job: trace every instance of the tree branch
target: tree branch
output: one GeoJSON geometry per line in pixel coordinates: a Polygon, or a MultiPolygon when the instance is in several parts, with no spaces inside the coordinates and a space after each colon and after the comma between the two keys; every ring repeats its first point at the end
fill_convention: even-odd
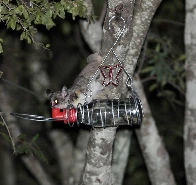
{"type": "Polygon", "coordinates": [[[187,183],[188,185],[192,185],[196,183],[196,128],[196,95],[195,97],[196,89],[196,36],[195,38],[196,32],[196,2],[193,0],[186,0],[186,11],[185,32],[185,37],[186,59],[185,65],[186,71],[186,101],[185,114],[184,135],[184,149],[185,167],[187,183]]]}
{"type": "Polygon", "coordinates": [[[144,0],[142,1],[136,1],[136,5],[134,10],[133,25],[133,33],[129,47],[129,50],[127,54],[126,67],[128,71],[132,74],[134,72],[141,50],[142,47],[151,22],[154,15],[158,7],[162,0],[144,0]]]}
{"type": "Polygon", "coordinates": [[[111,171],[112,151],[113,143],[115,136],[116,131],[116,127],[110,127],[106,129],[102,128],[96,129],[91,130],[87,151],[87,156],[83,174],[79,183],[79,185],[87,185],[98,184],[102,184],[106,185],[106,184],[110,185],[112,181],[111,171]]]}
{"type": "MultiPolygon", "coordinates": [[[[112,183],[115,184],[122,184],[127,163],[131,141],[131,134],[130,130],[118,130],[117,134],[115,138],[114,144],[114,148],[112,164],[112,183]],[[123,153],[122,151],[123,149],[123,153]]],[[[87,39],[91,41],[89,42],[87,42],[90,48],[93,48],[93,45],[95,37],[91,37],[91,35],[88,35],[88,32],[82,32],[84,38],[89,38],[87,39]]],[[[76,182],[77,182],[77,178],[80,173],[78,175],[78,169],[76,174],[75,174],[78,164],[81,164],[81,159],[78,161],[76,156],[74,167],[76,165],[74,172],[76,182]]],[[[98,31],[94,29],[92,28],[94,27],[89,27],[89,32],[94,32],[95,36],[96,34],[98,38],[101,38],[101,34],[99,31],[101,28],[101,24],[99,24],[100,28],[98,31]]],[[[106,2],[103,8],[101,17],[102,16],[104,11],[104,17],[107,7],[107,5],[106,2]]],[[[76,154],[82,157],[83,156],[83,161],[85,158],[85,156],[81,155],[80,153],[84,154],[84,152],[78,152],[77,148],[76,150],[76,154]]],[[[101,43],[98,43],[100,44],[96,46],[99,48],[101,47],[101,43]]],[[[79,136],[84,132],[85,131],[80,131],[79,136]]],[[[85,133],[86,137],[88,136],[88,133],[85,133]]],[[[84,24],[80,24],[81,28],[83,25],[84,24]]],[[[102,19],[104,18],[101,18],[101,22],[102,24],[102,19]]],[[[79,141],[82,139],[78,138],[79,141]]],[[[81,148],[81,143],[80,146],[79,148],[81,148]]],[[[84,139],[81,140],[84,141],[84,139]]],[[[82,146],[84,145],[83,143],[82,146]]]]}
{"type": "Polygon", "coordinates": [[[145,96],[140,79],[137,76],[137,78],[134,82],[135,87],[141,99],[145,112],[145,116],[143,122],[143,123],[140,129],[136,130],[137,137],[145,160],[152,185],[174,185],[176,184],[174,178],[172,171],[171,172],[169,157],[168,153],[165,148],[164,144],[159,134],[150,110],[150,108],[145,97],[145,96]]]}
{"type": "MultiPolygon", "coordinates": [[[[165,149],[156,127],[144,94],[142,90],[142,86],[138,79],[135,82],[136,89],[141,99],[144,108],[145,116],[141,129],[136,131],[139,142],[146,162],[150,177],[151,181],[153,185],[168,184],[168,185],[175,184],[174,178],[170,168],[169,161],[169,157],[167,152],[165,149]],[[156,148],[152,141],[156,142],[156,148]],[[155,163],[154,159],[157,159],[155,163]]],[[[133,72],[137,63],[143,43],[149,28],[150,24],[155,13],[158,7],[162,0],[144,0],[142,1],[137,1],[136,6],[134,11],[133,24],[133,35],[130,44],[129,50],[127,56],[126,63],[126,67],[128,71],[133,74],[133,72]]]]}
{"type": "MultiPolygon", "coordinates": [[[[112,150],[114,140],[116,131],[116,128],[108,128],[102,129],[94,128],[91,132],[87,150],[87,158],[83,174],[79,184],[83,184],[87,185],[94,184],[111,184],[112,182],[111,170],[112,150]]],[[[124,61],[128,48],[131,36],[131,31],[132,17],[134,6],[134,1],[127,1],[129,0],[119,1],[109,0],[108,4],[109,4],[103,30],[104,35],[103,36],[101,55],[105,57],[112,47],[116,40],[116,36],[122,28],[122,23],[115,19],[111,26],[112,30],[113,31],[109,30],[108,23],[109,25],[109,20],[115,13],[115,9],[120,6],[123,7],[122,15],[121,16],[125,19],[126,23],[126,28],[125,32],[122,36],[119,43],[117,44],[118,49],[117,54],[122,61],[124,61]]],[[[111,87],[105,88],[99,96],[99,98],[104,98],[106,94],[106,96],[111,99],[116,97],[120,97],[121,93],[120,85],[116,88],[111,87]]],[[[112,64],[115,62],[117,62],[115,57],[108,57],[108,61],[105,61],[104,65],[112,64]]],[[[116,50],[116,48],[113,49],[116,50]]]]}
{"type": "MultiPolygon", "coordinates": [[[[90,24],[85,20],[80,20],[80,26],[82,34],[86,42],[90,47],[90,49],[94,52],[99,52],[100,50],[101,43],[102,37],[102,33],[101,22],[96,20],[92,23],[90,24]]],[[[84,0],[84,4],[88,7],[90,7],[89,10],[91,12],[93,11],[92,7],[93,7],[91,0],[84,0]]]]}
{"type": "Polygon", "coordinates": [[[129,153],[131,146],[131,144],[132,130],[118,130],[116,136],[114,144],[114,148],[112,166],[112,176],[113,176],[112,180],[112,184],[117,185],[122,185],[123,183],[124,176],[125,172],[129,157],[129,153]]]}

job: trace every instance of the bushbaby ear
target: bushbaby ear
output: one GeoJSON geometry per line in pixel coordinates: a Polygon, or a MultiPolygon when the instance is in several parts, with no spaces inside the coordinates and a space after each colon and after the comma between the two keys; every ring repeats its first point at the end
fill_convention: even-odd
{"type": "Polygon", "coordinates": [[[61,89],[61,94],[62,98],[64,98],[68,95],[68,91],[66,86],[63,86],[62,91],[61,89]]]}
{"type": "Polygon", "coordinates": [[[53,92],[49,89],[47,89],[46,92],[47,96],[50,96],[52,93],[53,92]]]}

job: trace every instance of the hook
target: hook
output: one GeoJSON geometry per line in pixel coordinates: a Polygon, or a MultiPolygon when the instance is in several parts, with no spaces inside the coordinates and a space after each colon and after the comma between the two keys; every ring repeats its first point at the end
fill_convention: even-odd
{"type": "MultiPolygon", "coordinates": [[[[119,35],[119,36],[117,40],[118,42],[118,39],[119,39],[121,35],[124,31],[126,24],[126,23],[124,18],[120,16],[120,17],[117,18],[120,18],[123,22],[124,24],[120,34],[119,35]]],[[[115,15],[113,16],[109,19],[108,24],[109,30],[111,30],[111,21],[115,18],[116,18],[118,17],[115,15]]]]}
{"type": "Polygon", "coordinates": [[[123,10],[123,4],[121,3],[115,7],[116,18],[118,18],[116,19],[120,18],[123,10]]]}

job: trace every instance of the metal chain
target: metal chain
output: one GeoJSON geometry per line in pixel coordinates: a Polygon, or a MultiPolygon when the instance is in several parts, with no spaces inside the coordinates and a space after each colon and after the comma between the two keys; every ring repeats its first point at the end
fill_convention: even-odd
{"type": "MultiPolygon", "coordinates": [[[[126,26],[126,23],[124,18],[122,17],[119,18],[123,21],[124,24],[123,27],[120,32],[119,35],[118,35],[116,40],[110,49],[107,54],[103,59],[99,67],[100,67],[103,66],[104,63],[110,54],[112,51],[114,55],[119,63],[119,64],[123,66],[122,62],[120,60],[114,50],[113,50],[116,45],[123,34],[125,30],[126,26]]],[[[84,91],[85,99],[85,103],[89,103],[87,101],[87,98],[92,96],[92,90],[88,88],[97,74],[99,70],[99,68],[98,68],[94,74],[89,81],[86,87],[87,91],[85,93],[84,91]],[[90,94],[88,97],[88,92],[90,92],[90,94]]],[[[128,73],[124,67],[123,68],[123,69],[125,73],[128,77],[128,78],[126,82],[127,87],[131,87],[132,83],[132,79],[130,75],[128,73]]],[[[108,25],[110,31],[111,29],[111,21],[117,16],[112,16],[110,19],[108,25]]]]}

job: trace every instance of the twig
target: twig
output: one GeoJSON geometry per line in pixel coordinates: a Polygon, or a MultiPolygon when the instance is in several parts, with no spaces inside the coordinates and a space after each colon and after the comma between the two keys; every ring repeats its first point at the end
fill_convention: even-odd
{"type": "Polygon", "coordinates": [[[185,94],[184,90],[179,87],[179,86],[172,82],[169,82],[167,83],[171,85],[178,90],[181,94],[185,96],[185,94]]]}
{"type": "Polygon", "coordinates": [[[38,98],[40,97],[37,95],[37,94],[30,90],[26,88],[11,82],[11,81],[8,80],[4,78],[2,78],[0,79],[10,85],[15,87],[28,93],[38,98]]]}
{"type": "Polygon", "coordinates": [[[144,83],[152,80],[156,80],[158,78],[154,76],[149,76],[149,77],[142,79],[141,82],[144,83]]]}
{"type": "Polygon", "coordinates": [[[0,116],[3,122],[3,126],[5,126],[7,130],[8,134],[12,144],[13,152],[14,154],[18,153],[16,151],[15,145],[15,141],[14,141],[8,126],[3,117],[3,113],[1,112],[0,111],[0,116]]]}
{"type": "Polygon", "coordinates": [[[11,81],[8,80],[4,78],[2,78],[2,82],[3,81],[10,85],[15,86],[15,87],[24,91],[38,98],[40,97],[37,95],[37,94],[30,90],[26,88],[11,82],[11,81]]]}

